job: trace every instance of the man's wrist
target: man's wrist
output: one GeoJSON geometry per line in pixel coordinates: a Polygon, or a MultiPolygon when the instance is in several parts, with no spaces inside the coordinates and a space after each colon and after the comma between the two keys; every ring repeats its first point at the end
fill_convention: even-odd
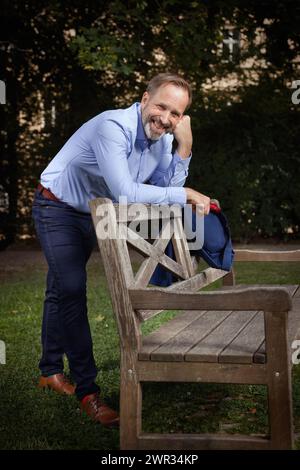
{"type": "Polygon", "coordinates": [[[177,149],[177,153],[181,158],[185,159],[189,157],[190,157],[191,153],[192,147],[188,145],[179,144],[177,149]]]}
{"type": "Polygon", "coordinates": [[[187,199],[188,202],[191,198],[191,189],[187,187],[184,188],[186,193],[187,199]]]}

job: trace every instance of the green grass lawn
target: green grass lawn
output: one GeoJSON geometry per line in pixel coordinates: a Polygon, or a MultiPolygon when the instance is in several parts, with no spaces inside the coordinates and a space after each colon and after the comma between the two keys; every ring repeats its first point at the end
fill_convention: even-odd
{"type": "MultiPolygon", "coordinates": [[[[38,267],[13,274],[2,282],[0,296],[0,339],[6,343],[6,365],[0,365],[0,449],[84,449],[117,450],[119,446],[119,434],[117,430],[109,430],[95,424],[79,412],[79,406],[75,397],[60,396],[50,391],[40,391],[36,386],[39,376],[38,364],[40,353],[40,327],[45,278],[45,270],[38,267]]],[[[256,434],[266,432],[267,427],[266,408],[266,392],[264,386],[247,386],[207,384],[153,384],[144,385],[143,429],[147,431],[166,432],[238,432],[256,434]]],[[[97,380],[102,389],[103,396],[111,406],[118,408],[119,392],[119,360],[118,337],[102,269],[95,260],[89,265],[88,284],[89,315],[94,344],[94,351],[99,372],[97,380]]],[[[300,263],[236,263],[237,283],[260,283],[295,284],[300,282],[300,263]]],[[[295,366],[293,377],[295,432],[300,433],[300,367],[295,366]]],[[[143,332],[150,332],[166,318],[173,316],[175,312],[168,312],[148,322],[143,328],[143,332]]]]}

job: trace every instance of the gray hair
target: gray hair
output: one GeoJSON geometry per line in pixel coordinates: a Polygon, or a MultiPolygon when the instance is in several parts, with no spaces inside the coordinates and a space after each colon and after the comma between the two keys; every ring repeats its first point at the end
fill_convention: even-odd
{"type": "Polygon", "coordinates": [[[160,73],[152,78],[149,82],[146,90],[150,95],[157,91],[158,88],[164,85],[171,84],[184,89],[188,94],[189,100],[187,108],[191,105],[192,101],[192,92],[191,85],[182,77],[176,74],[170,73],[160,73]]]}

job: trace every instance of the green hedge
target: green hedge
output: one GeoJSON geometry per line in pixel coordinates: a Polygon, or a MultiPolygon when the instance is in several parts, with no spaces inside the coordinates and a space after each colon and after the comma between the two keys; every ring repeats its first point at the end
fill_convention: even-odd
{"type": "Polygon", "coordinates": [[[291,92],[288,88],[279,90],[273,85],[264,84],[258,87],[249,87],[238,103],[228,103],[216,112],[211,109],[200,111],[193,117],[194,143],[193,156],[188,183],[206,194],[219,199],[229,218],[234,238],[247,241],[257,237],[278,237],[283,239],[299,237],[300,204],[300,167],[299,146],[300,124],[300,106],[291,106],[291,92]]]}

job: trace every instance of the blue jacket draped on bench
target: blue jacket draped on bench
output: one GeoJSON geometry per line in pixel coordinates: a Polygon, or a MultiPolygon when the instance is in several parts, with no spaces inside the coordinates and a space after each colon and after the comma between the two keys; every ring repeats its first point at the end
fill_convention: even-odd
{"type": "MultiPolygon", "coordinates": [[[[228,223],[224,214],[220,211],[216,212],[211,210],[209,214],[204,217],[204,230],[203,245],[201,249],[197,250],[191,250],[191,254],[194,255],[200,256],[207,262],[209,266],[219,269],[230,271],[233,261],[234,255],[228,223]]],[[[150,280],[150,284],[166,287],[177,281],[176,276],[169,272],[164,268],[162,266],[158,265],[150,280]]],[[[172,243],[170,241],[165,251],[166,255],[175,260],[175,255],[172,243]]],[[[192,232],[196,232],[197,216],[193,211],[192,216],[192,232]]]]}

